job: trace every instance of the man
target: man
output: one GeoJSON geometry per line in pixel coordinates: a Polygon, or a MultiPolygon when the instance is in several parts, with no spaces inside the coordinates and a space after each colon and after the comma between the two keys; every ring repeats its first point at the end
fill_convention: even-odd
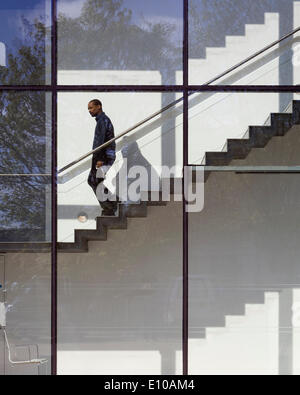
{"type": "MultiPolygon", "coordinates": [[[[108,191],[102,184],[98,187],[100,183],[103,183],[106,174],[108,170],[113,164],[115,160],[115,153],[116,145],[114,141],[113,143],[101,150],[93,154],[91,171],[89,172],[88,182],[98,199],[99,193],[99,189],[107,195],[108,191]],[[97,174],[101,173],[100,178],[97,178],[97,174]],[[99,167],[102,172],[98,171],[99,167]],[[97,187],[98,188],[98,197],[97,194],[97,187]]],[[[94,150],[106,142],[114,138],[114,129],[110,120],[102,110],[102,104],[97,98],[88,102],[88,110],[91,116],[95,118],[97,122],[95,132],[93,146],[94,150]]],[[[99,202],[102,208],[102,216],[114,216],[117,209],[117,202],[107,200],[103,202],[101,198],[99,202]]]]}

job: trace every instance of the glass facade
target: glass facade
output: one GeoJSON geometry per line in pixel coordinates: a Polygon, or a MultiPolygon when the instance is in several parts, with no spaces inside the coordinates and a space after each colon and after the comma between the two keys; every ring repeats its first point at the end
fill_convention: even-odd
{"type": "Polygon", "coordinates": [[[300,24],[300,2],[283,0],[254,1],[188,0],[139,1],[133,0],[11,0],[0,5],[0,218],[0,375],[35,374],[166,375],[241,374],[294,375],[300,372],[299,337],[300,274],[297,268],[298,250],[297,246],[300,108],[298,78],[298,47],[300,24]],[[101,100],[103,112],[111,119],[116,137],[116,160],[104,176],[104,190],[119,199],[116,217],[105,217],[98,193],[88,186],[96,122],[87,109],[93,99],[101,100]],[[187,189],[196,201],[192,205],[187,189]]]}

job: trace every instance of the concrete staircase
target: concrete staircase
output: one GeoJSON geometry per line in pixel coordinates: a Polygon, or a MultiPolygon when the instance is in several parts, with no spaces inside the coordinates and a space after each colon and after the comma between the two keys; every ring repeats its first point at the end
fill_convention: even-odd
{"type": "MultiPolygon", "coordinates": [[[[293,101],[287,110],[293,112],[279,113],[272,113],[264,126],[249,126],[248,130],[244,138],[240,139],[228,139],[223,152],[206,152],[204,163],[207,166],[225,166],[229,165],[231,161],[245,159],[253,149],[264,148],[273,137],[279,136],[283,137],[295,125],[300,124],[300,101],[293,101]]],[[[119,204],[119,213],[118,217],[97,217],[97,228],[94,230],[75,230],[75,243],[68,243],[58,242],[58,252],[88,252],[88,241],[103,241],[107,240],[108,234],[108,230],[119,229],[127,229],[127,218],[142,218],[147,217],[147,206],[163,206],[168,204],[160,199],[159,201],[151,201],[128,205],[124,204],[119,204]]],[[[51,252],[51,243],[45,243],[41,242],[19,243],[10,242],[8,243],[0,243],[0,253],[11,252],[51,252]]],[[[208,170],[205,174],[205,182],[208,178],[210,173],[208,170]]]]}
{"type": "MultiPolygon", "coordinates": [[[[75,229],[75,243],[68,243],[58,242],[58,248],[59,252],[67,252],[71,253],[78,252],[88,252],[88,241],[106,241],[108,236],[108,231],[111,230],[122,229],[127,230],[127,218],[143,218],[147,217],[147,206],[163,206],[167,204],[161,200],[158,201],[154,201],[142,202],[138,204],[132,204],[128,205],[124,204],[119,204],[119,209],[118,216],[114,217],[96,217],[96,223],[97,225],[95,230],[81,230],[75,229]]],[[[32,242],[28,243],[18,243],[11,242],[7,243],[0,243],[0,253],[11,252],[9,253],[18,252],[51,252],[51,243],[36,243],[32,242]]]]}
{"type": "Polygon", "coordinates": [[[295,101],[288,107],[287,111],[292,110],[291,114],[287,112],[283,113],[272,113],[264,126],[249,126],[248,130],[245,135],[245,138],[239,139],[228,139],[223,151],[221,152],[206,152],[203,164],[207,166],[224,166],[229,165],[232,160],[238,159],[245,159],[253,148],[264,148],[273,137],[279,136],[283,137],[294,125],[300,124],[300,101],[295,101]]]}

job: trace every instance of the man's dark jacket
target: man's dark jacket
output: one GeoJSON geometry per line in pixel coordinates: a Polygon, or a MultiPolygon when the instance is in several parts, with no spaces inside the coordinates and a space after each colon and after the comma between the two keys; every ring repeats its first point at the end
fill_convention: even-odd
{"type": "MultiPolygon", "coordinates": [[[[96,126],[94,140],[93,145],[93,149],[97,148],[106,142],[114,138],[114,128],[111,121],[104,112],[101,112],[96,118],[97,125],[96,126]]],[[[106,165],[111,165],[115,162],[115,157],[116,143],[114,142],[107,147],[93,154],[92,164],[92,168],[95,169],[96,163],[101,160],[106,165]]]]}

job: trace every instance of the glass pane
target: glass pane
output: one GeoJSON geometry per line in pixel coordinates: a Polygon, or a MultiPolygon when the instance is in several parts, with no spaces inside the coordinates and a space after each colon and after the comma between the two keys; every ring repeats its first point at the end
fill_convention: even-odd
{"type": "Polygon", "coordinates": [[[200,375],[298,375],[300,369],[299,348],[299,291],[300,287],[299,256],[299,174],[239,174],[210,172],[205,184],[205,206],[201,213],[191,213],[189,220],[190,291],[189,300],[190,315],[189,354],[189,373],[200,375]],[[202,331],[206,334],[202,338],[196,334],[202,331]]]}
{"type": "Polygon", "coordinates": [[[183,32],[182,0],[152,0],[147,2],[135,0],[106,0],[102,1],[84,0],[69,2],[58,0],[58,80],[60,84],[117,85],[157,85],[178,84],[182,83],[182,45],[183,32]]]}
{"type": "MultiPolygon", "coordinates": [[[[0,305],[7,313],[0,315],[2,319],[0,326],[0,375],[51,375],[51,267],[51,259],[50,248],[39,253],[40,247],[35,243],[32,247],[31,253],[25,252],[26,247],[16,247],[14,253],[8,253],[0,256],[0,282],[1,286],[0,293],[0,305]],[[6,322],[3,328],[3,316],[6,322]]],[[[3,242],[0,249],[3,250],[3,242]]]]}
{"type": "Polygon", "coordinates": [[[1,152],[0,165],[0,184],[1,188],[0,207],[2,222],[0,234],[1,242],[51,241],[51,121],[51,95],[40,92],[8,92],[2,91],[0,95],[1,116],[0,123],[0,148],[1,152]]]}
{"type": "Polygon", "coordinates": [[[0,164],[0,214],[1,218],[0,243],[0,375],[43,375],[51,373],[51,218],[51,95],[39,92],[8,92],[2,91],[0,95],[0,149],[1,153],[0,164]]]}
{"type": "MultiPolygon", "coordinates": [[[[70,93],[59,93],[58,98],[58,164],[59,170],[92,150],[96,123],[94,118],[88,112],[88,101],[98,98],[102,103],[102,110],[110,119],[114,128],[114,136],[119,135],[159,110],[163,105],[167,105],[176,98],[173,94],[155,93],[116,93],[75,92],[70,93]]],[[[116,159],[108,177],[111,183],[119,182],[119,188],[122,193],[125,185],[128,189],[132,181],[128,174],[135,171],[134,166],[140,166],[146,169],[148,176],[142,182],[145,191],[153,182],[153,188],[159,189],[159,180],[164,171],[170,170],[176,177],[181,177],[182,171],[182,105],[180,104],[174,108],[140,126],[118,141],[116,145],[116,159]],[[167,167],[163,171],[163,166],[167,167]]],[[[74,229],[79,226],[85,229],[93,229],[95,225],[94,219],[101,214],[101,209],[94,193],[87,183],[91,166],[91,157],[88,157],[77,165],[60,174],[58,182],[58,241],[65,242],[74,242],[74,229]],[[81,217],[80,213],[85,213],[86,221],[81,217]]],[[[139,201],[139,198],[126,196],[125,190],[123,201],[139,201]]]]}
{"type": "Polygon", "coordinates": [[[40,85],[49,84],[51,80],[51,56],[51,0],[32,0],[28,1],[20,0],[12,0],[8,2],[1,2],[0,9],[0,85],[40,85]]]}
{"type": "Polygon", "coordinates": [[[288,93],[212,93],[193,93],[189,99],[189,158],[190,164],[205,164],[209,166],[221,166],[225,165],[236,166],[300,166],[299,155],[297,150],[298,144],[298,137],[300,103],[298,94],[288,93]]]}
{"type": "Polygon", "coordinates": [[[190,292],[189,296],[190,318],[189,350],[190,374],[233,375],[241,374],[252,375],[297,374],[299,370],[299,310],[298,227],[299,141],[300,109],[298,95],[265,93],[212,93],[190,96],[190,163],[206,165],[193,167],[206,172],[204,188],[204,206],[203,211],[189,214],[190,292]]]}
{"type": "MultiPolygon", "coordinates": [[[[115,217],[105,215],[87,181],[91,167],[91,158],[60,174],[58,187],[59,285],[59,342],[58,355],[59,374],[182,374],[181,352],[182,342],[182,203],[171,194],[169,198],[160,194],[176,181],[181,185],[182,162],[182,108],[179,106],[133,131],[117,143],[115,161],[105,179],[116,177],[117,194],[120,200],[115,217]]],[[[58,155],[60,167],[90,151],[93,145],[96,123],[87,110],[89,100],[97,98],[102,101],[102,110],[111,119],[116,136],[161,108],[163,101],[167,100],[163,93],[60,93],[58,99],[58,155]]],[[[175,99],[168,96],[169,102],[175,99]]]]}
{"type": "MultiPolygon", "coordinates": [[[[300,5],[298,1],[256,0],[250,2],[246,0],[191,0],[189,16],[189,35],[190,39],[189,46],[190,53],[189,70],[190,84],[203,84],[207,83],[222,73],[234,66],[288,34],[300,26],[300,5]]],[[[299,83],[299,32],[278,44],[236,70],[217,80],[214,84],[221,85],[295,85],[299,83]]]]}

